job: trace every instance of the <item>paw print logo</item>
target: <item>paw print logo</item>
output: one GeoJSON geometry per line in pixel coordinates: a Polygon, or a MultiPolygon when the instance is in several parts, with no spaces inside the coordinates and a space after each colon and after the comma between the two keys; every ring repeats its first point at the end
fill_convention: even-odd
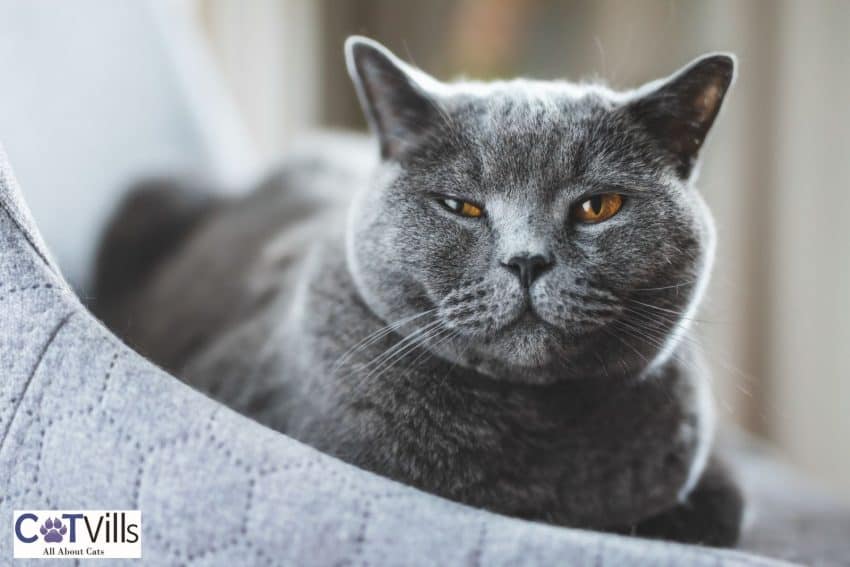
{"type": "Polygon", "coordinates": [[[67,528],[58,517],[53,519],[48,518],[40,528],[40,532],[42,535],[45,542],[56,543],[62,542],[63,536],[67,532],[67,528]]]}

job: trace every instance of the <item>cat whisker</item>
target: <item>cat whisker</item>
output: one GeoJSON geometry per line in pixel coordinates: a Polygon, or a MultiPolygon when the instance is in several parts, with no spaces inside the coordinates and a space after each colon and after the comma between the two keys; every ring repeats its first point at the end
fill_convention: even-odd
{"type": "Polygon", "coordinates": [[[623,307],[624,312],[631,315],[641,323],[652,326],[656,330],[664,334],[668,333],[672,327],[680,323],[682,320],[662,314],[652,313],[629,307],[623,307]]]}
{"type": "Polygon", "coordinates": [[[696,284],[699,280],[691,280],[683,282],[666,286],[643,288],[635,288],[631,291],[640,292],[659,291],[679,288],[696,284]]]}
{"type": "Polygon", "coordinates": [[[332,371],[336,372],[351,358],[359,352],[374,344],[394,331],[405,325],[436,312],[439,308],[432,308],[414,315],[407,317],[385,326],[368,335],[341,355],[333,367],[332,371]]]}
{"type": "Polygon", "coordinates": [[[423,356],[428,354],[428,350],[424,348],[430,340],[445,332],[446,328],[439,328],[428,333],[424,336],[415,341],[411,342],[402,350],[396,353],[396,355],[387,360],[368,374],[366,378],[372,378],[377,379],[393,368],[406,357],[414,352],[418,349],[423,348],[423,351],[407,368],[413,368],[415,362],[419,360],[423,356]]]}
{"type": "MultiPolygon", "coordinates": [[[[467,343],[463,350],[458,354],[455,362],[451,364],[451,365],[441,380],[441,385],[444,385],[447,381],[453,369],[456,367],[463,356],[467,351],[471,345],[471,342],[467,341],[467,343]]],[[[448,336],[448,340],[453,340],[460,336],[460,332],[456,332],[448,336]]],[[[440,345],[435,345],[433,348],[440,345]]],[[[442,340],[440,344],[442,344],[442,340]]]]}
{"type": "Polygon", "coordinates": [[[633,299],[630,299],[629,301],[638,305],[644,306],[644,307],[655,310],[665,313],[671,314],[677,317],[681,317],[684,313],[673,309],[666,308],[658,306],[648,303],[633,299]]]}
{"type": "Polygon", "coordinates": [[[676,318],[700,323],[713,324],[723,323],[719,321],[714,321],[685,316],[684,311],[679,311],[655,305],[630,298],[627,301],[633,304],[639,305],[660,313],[665,313],[669,315],[672,315],[676,318]]]}
{"type": "Polygon", "coordinates": [[[442,325],[442,321],[437,320],[427,324],[408,335],[389,348],[380,355],[365,365],[363,369],[372,368],[365,378],[370,378],[377,372],[384,369],[389,362],[394,363],[406,354],[417,347],[423,336],[427,337],[439,329],[442,325]]]}
{"type": "MultiPolygon", "coordinates": [[[[441,331],[430,338],[432,340],[442,333],[442,335],[429,345],[431,350],[434,350],[447,342],[455,339],[460,336],[460,332],[454,329],[446,327],[441,331]]],[[[410,363],[409,368],[411,369],[416,368],[419,362],[424,358],[430,354],[429,350],[425,349],[410,363]]],[[[453,368],[457,363],[454,363],[449,369],[453,368]]],[[[445,382],[445,378],[444,376],[443,382],[445,382]]]]}
{"type": "MultiPolygon", "coordinates": [[[[728,361],[725,356],[720,356],[716,353],[710,350],[703,344],[693,337],[686,335],[682,337],[689,346],[694,349],[708,362],[721,368],[739,380],[733,381],[733,386],[743,394],[749,397],[753,397],[753,393],[745,386],[740,384],[740,380],[749,383],[753,383],[757,381],[752,375],[741,369],[728,361]]],[[[681,355],[674,351],[673,356],[677,361],[683,364],[689,369],[693,370],[695,365],[692,361],[684,359],[681,355]]],[[[712,380],[713,376],[710,372],[707,379],[712,380]]],[[[724,400],[724,405],[729,405],[724,400]]]]}
{"type": "Polygon", "coordinates": [[[387,359],[392,357],[399,351],[414,343],[422,334],[427,334],[440,325],[440,321],[432,321],[402,337],[376,357],[366,363],[363,367],[366,368],[382,363],[387,359]]]}
{"type": "MultiPolygon", "coordinates": [[[[630,327],[643,334],[647,338],[652,338],[656,347],[661,349],[667,346],[667,341],[671,335],[671,329],[667,327],[655,320],[649,319],[645,319],[630,322],[621,320],[618,324],[630,327]]],[[[695,338],[686,333],[678,335],[677,339],[679,343],[686,344],[696,348],[702,348],[701,343],[695,338]]]]}
{"type": "MultiPolygon", "coordinates": [[[[619,335],[615,333],[606,327],[602,327],[602,329],[605,333],[614,338],[622,344],[627,347],[645,361],[648,366],[650,361],[638,350],[632,345],[626,341],[619,335]]],[[[628,369],[624,365],[624,371],[628,374],[628,369]]]]}
{"type": "MultiPolygon", "coordinates": [[[[666,344],[664,339],[647,333],[642,329],[638,327],[631,327],[625,326],[623,322],[619,321],[616,326],[618,330],[624,333],[631,338],[644,342],[657,349],[662,349],[666,344]]],[[[693,367],[693,363],[681,356],[675,349],[671,354],[672,357],[689,369],[693,367]]],[[[644,356],[640,357],[649,364],[649,360],[644,356]]]]}
{"type": "Polygon", "coordinates": [[[425,356],[429,355],[432,350],[437,348],[443,344],[460,336],[462,334],[458,330],[443,326],[434,332],[429,333],[416,342],[414,346],[398,356],[374,377],[378,377],[391,368],[407,355],[419,348],[428,346],[431,350],[425,348],[409,365],[409,368],[414,368],[425,356]]]}

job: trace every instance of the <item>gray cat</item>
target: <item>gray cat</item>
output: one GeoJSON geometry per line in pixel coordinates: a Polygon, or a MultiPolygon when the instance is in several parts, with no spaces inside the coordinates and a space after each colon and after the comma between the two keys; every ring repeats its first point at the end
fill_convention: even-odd
{"type": "Polygon", "coordinates": [[[619,94],[599,85],[528,81],[442,83],[411,67],[371,40],[351,37],[346,44],[347,66],[380,149],[380,161],[363,156],[357,143],[292,161],[253,193],[238,200],[210,197],[176,182],[157,183],[131,196],[107,233],[100,261],[99,310],[105,320],[138,349],[194,386],[263,423],[354,464],[445,497],[506,514],[558,524],[719,545],[736,543],[742,506],[739,493],[711,452],[714,422],[706,374],[688,329],[708,279],[714,250],[713,225],[705,204],[693,186],[698,154],[733,78],[734,59],[726,55],[703,56],[669,78],[619,94]]]}

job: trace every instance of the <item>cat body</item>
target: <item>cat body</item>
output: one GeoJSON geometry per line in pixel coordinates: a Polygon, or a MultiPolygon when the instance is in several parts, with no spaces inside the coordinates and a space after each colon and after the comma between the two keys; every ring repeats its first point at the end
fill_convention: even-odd
{"type": "Polygon", "coordinates": [[[354,464],[445,497],[506,514],[566,525],[730,545],[737,536],[741,499],[710,454],[714,424],[706,373],[687,329],[710,272],[714,241],[711,217],[692,184],[695,157],[731,79],[731,60],[718,56],[701,60],[671,79],[624,95],[600,87],[524,81],[446,86],[409,67],[366,39],[348,43],[349,68],[380,146],[381,160],[360,159],[362,142],[353,141],[346,159],[333,151],[290,163],[252,194],[205,207],[203,221],[135,288],[105,299],[104,318],[142,352],[199,389],[263,423],[354,464]],[[664,113],[674,94],[685,97],[669,118],[664,113]],[[618,210],[600,222],[606,207],[618,210]]]}

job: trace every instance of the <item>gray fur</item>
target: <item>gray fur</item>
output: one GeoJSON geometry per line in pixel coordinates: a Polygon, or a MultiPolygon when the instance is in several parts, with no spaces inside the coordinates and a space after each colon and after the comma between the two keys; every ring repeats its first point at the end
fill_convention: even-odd
{"type": "Polygon", "coordinates": [[[733,59],[722,54],[702,58],[669,79],[621,94],[599,86],[557,82],[441,83],[406,65],[370,40],[353,38],[347,44],[348,65],[381,151],[381,163],[352,165],[332,155],[290,163],[251,196],[220,205],[152,275],[109,322],[142,351],[195,386],[259,421],[358,465],[443,496],[504,513],[561,524],[720,544],[731,544],[736,538],[741,500],[710,454],[713,420],[706,376],[687,329],[708,278],[714,246],[713,221],[693,185],[697,155],[732,78],[733,59]],[[568,215],[572,206],[599,190],[625,194],[623,210],[600,225],[581,225],[568,215]],[[544,254],[553,264],[527,291],[503,262],[520,254],[544,254]],[[483,204],[485,215],[476,219],[457,216],[439,205],[439,194],[483,204]]]}

